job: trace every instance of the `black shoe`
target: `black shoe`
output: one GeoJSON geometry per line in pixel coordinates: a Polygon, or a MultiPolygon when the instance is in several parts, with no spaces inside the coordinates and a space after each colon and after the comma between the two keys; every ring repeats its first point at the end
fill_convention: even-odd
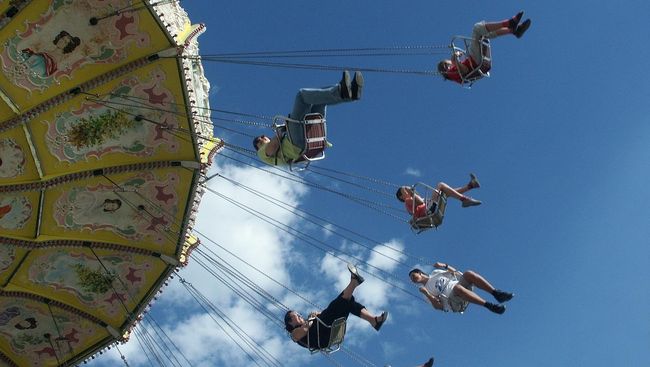
{"type": "Polygon", "coordinates": [[[516,29],[522,17],[523,17],[524,11],[520,11],[513,17],[509,20],[508,28],[509,28],[514,32],[516,29]]]}
{"type": "Polygon", "coordinates": [[[462,201],[462,207],[464,208],[468,207],[481,205],[482,202],[473,198],[469,197],[465,197],[467,198],[462,201]]]}
{"type": "Polygon", "coordinates": [[[434,362],[434,358],[433,357],[429,359],[426,363],[421,366],[423,367],[432,367],[434,362]]]}
{"type": "Polygon", "coordinates": [[[353,100],[357,100],[361,99],[363,87],[364,85],[364,80],[363,76],[361,72],[358,71],[354,73],[354,76],[351,83],[352,98],[353,100]]]}
{"type": "Polygon", "coordinates": [[[498,314],[502,314],[505,312],[506,308],[504,305],[500,304],[493,304],[489,302],[487,302],[484,304],[484,308],[485,307],[491,311],[498,314]]]}
{"type": "Polygon", "coordinates": [[[347,100],[352,98],[351,85],[350,75],[348,71],[347,70],[343,72],[342,78],[339,84],[340,86],[341,99],[347,100]]]}
{"type": "Polygon", "coordinates": [[[388,318],[388,314],[389,315],[387,311],[384,311],[380,316],[376,317],[375,318],[376,324],[373,328],[377,331],[379,331],[383,324],[388,318]]]}
{"type": "Polygon", "coordinates": [[[357,281],[359,285],[363,283],[365,280],[358,272],[357,267],[350,263],[347,264],[348,269],[351,274],[351,278],[357,280],[357,281]]]}
{"type": "Polygon", "coordinates": [[[470,181],[468,184],[468,186],[470,189],[479,188],[481,187],[476,175],[472,173],[470,173],[470,181]]]}
{"type": "Polygon", "coordinates": [[[496,300],[500,303],[506,302],[512,299],[514,295],[515,294],[495,289],[492,293],[492,294],[496,300]]]}
{"type": "Polygon", "coordinates": [[[532,20],[528,19],[524,21],[524,22],[517,26],[513,33],[517,38],[521,38],[530,26],[531,25],[531,21],[532,20]]]}

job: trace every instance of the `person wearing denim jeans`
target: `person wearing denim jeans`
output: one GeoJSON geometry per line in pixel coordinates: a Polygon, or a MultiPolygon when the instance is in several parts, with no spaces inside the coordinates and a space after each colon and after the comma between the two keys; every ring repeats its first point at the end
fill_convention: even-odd
{"type": "Polygon", "coordinates": [[[259,158],[266,163],[272,165],[280,165],[287,164],[299,158],[305,146],[305,142],[303,133],[304,127],[302,123],[306,115],[312,113],[318,113],[325,117],[327,106],[361,99],[364,80],[361,72],[355,72],[352,79],[348,71],[344,71],[341,81],[337,85],[321,88],[302,88],[297,93],[292,111],[289,117],[300,122],[296,123],[291,121],[287,122],[288,135],[270,138],[264,135],[254,138],[253,143],[259,158]]]}

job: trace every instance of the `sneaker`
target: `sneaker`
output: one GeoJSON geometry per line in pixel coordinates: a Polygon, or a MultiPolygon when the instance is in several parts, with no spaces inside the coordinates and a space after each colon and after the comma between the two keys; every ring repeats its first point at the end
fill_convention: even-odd
{"type": "Polygon", "coordinates": [[[363,283],[365,281],[364,277],[363,277],[359,274],[357,269],[356,266],[350,263],[347,264],[348,269],[351,274],[351,277],[352,279],[356,279],[359,285],[363,283]]]}
{"type": "Polygon", "coordinates": [[[345,100],[351,99],[352,96],[351,91],[351,84],[350,75],[348,71],[347,70],[343,72],[342,78],[339,84],[340,88],[341,98],[345,100]]]}
{"type": "Polygon", "coordinates": [[[468,207],[481,205],[482,203],[481,201],[474,199],[470,197],[466,197],[466,199],[462,201],[462,206],[463,208],[468,207]]]}
{"type": "Polygon", "coordinates": [[[470,174],[470,181],[468,184],[469,189],[480,188],[480,183],[477,178],[475,174],[471,173],[470,174]]]}
{"type": "Polygon", "coordinates": [[[514,297],[514,294],[496,289],[492,292],[493,297],[500,303],[506,302],[510,300],[514,297]]]}
{"type": "Polygon", "coordinates": [[[508,27],[509,28],[514,32],[516,29],[523,16],[524,12],[525,11],[521,11],[519,12],[509,20],[508,27]]]}
{"type": "Polygon", "coordinates": [[[499,314],[503,314],[505,312],[506,308],[504,305],[500,304],[493,304],[489,302],[484,303],[484,307],[495,313],[499,314]]]}
{"type": "Polygon", "coordinates": [[[351,90],[352,92],[351,96],[353,100],[357,100],[361,99],[363,87],[364,85],[364,80],[363,76],[361,72],[358,71],[354,73],[354,76],[351,83],[351,90]]]}
{"type": "Polygon", "coordinates": [[[524,22],[517,26],[513,33],[517,38],[521,38],[530,26],[531,25],[531,21],[532,20],[528,19],[524,21],[524,22]]]}
{"type": "Polygon", "coordinates": [[[387,319],[389,314],[388,315],[388,311],[384,311],[380,316],[376,317],[375,318],[376,324],[374,327],[376,331],[379,331],[383,324],[387,319]]]}

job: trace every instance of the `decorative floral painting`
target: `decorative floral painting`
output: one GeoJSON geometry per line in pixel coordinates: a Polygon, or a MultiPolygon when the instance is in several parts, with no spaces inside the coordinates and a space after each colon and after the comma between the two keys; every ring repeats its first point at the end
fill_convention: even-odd
{"type": "Polygon", "coordinates": [[[115,90],[100,99],[91,99],[84,102],[78,109],[62,112],[52,121],[44,121],[48,126],[46,140],[50,153],[60,161],[71,162],[86,161],[92,157],[99,159],[110,153],[123,153],[135,156],[146,157],[155,154],[157,148],[161,148],[173,153],[179,149],[178,139],[172,130],[179,127],[177,107],[173,104],[173,94],[163,86],[166,77],[163,71],[157,68],[147,77],[132,76],[123,80],[115,90]]]}
{"type": "Polygon", "coordinates": [[[67,249],[53,252],[48,252],[36,258],[29,270],[29,281],[35,284],[51,287],[58,291],[63,291],[74,295],[79,301],[92,308],[102,309],[106,313],[110,315],[116,315],[122,311],[120,301],[127,303],[134,297],[130,296],[140,292],[146,278],[146,271],[151,268],[149,263],[136,261],[129,253],[114,253],[109,256],[100,256],[101,264],[92,254],[67,249]],[[125,290],[124,285],[129,289],[130,294],[125,290]]]}

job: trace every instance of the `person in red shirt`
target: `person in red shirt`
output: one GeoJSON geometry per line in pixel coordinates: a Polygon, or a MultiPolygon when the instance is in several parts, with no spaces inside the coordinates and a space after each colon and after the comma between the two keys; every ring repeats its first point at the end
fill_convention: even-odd
{"type": "Polygon", "coordinates": [[[462,207],[478,206],[482,202],[462,194],[474,188],[479,188],[480,184],[475,174],[470,174],[470,181],[465,186],[454,188],[443,182],[439,182],[432,194],[431,206],[428,209],[423,199],[408,186],[402,186],[397,190],[396,195],[398,200],[405,203],[406,210],[415,218],[421,218],[435,211],[438,199],[441,192],[445,194],[449,197],[456,198],[462,202],[462,207]]]}
{"type": "Polygon", "coordinates": [[[500,22],[490,22],[482,21],[475,24],[473,28],[472,37],[472,42],[468,48],[466,57],[462,60],[459,59],[460,54],[457,50],[452,54],[452,58],[440,61],[438,65],[438,72],[447,80],[451,80],[462,84],[466,79],[470,79],[474,80],[480,78],[491,69],[491,63],[490,48],[481,43],[483,39],[490,39],[509,34],[511,34],[520,39],[531,25],[531,21],[529,18],[520,24],[519,23],[523,15],[523,10],[511,18],[500,22]]]}

